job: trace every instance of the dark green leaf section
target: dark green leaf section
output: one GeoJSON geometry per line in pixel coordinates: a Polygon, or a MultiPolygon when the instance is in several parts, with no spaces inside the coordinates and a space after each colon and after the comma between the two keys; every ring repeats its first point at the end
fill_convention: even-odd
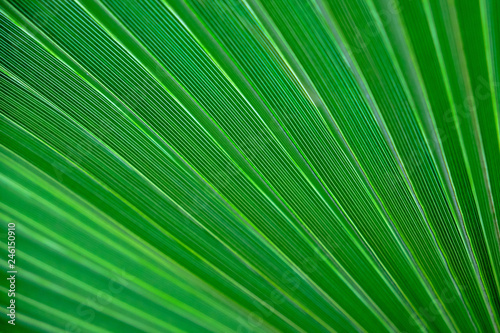
{"type": "MultiPolygon", "coordinates": [[[[499,42],[499,7],[495,1],[290,0],[164,1],[159,0],[1,1],[0,9],[0,217],[3,236],[10,221],[16,223],[18,325],[27,331],[65,332],[497,332],[500,319],[500,234],[498,224],[500,201],[499,42]]],[[[6,313],[7,289],[1,285],[2,314],[6,313]]],[[[7,266],[7,245],[2,241],[2,268],[7,266]]]]}

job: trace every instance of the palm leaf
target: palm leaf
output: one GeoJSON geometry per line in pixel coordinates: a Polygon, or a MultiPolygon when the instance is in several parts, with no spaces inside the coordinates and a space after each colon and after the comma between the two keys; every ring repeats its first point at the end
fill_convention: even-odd
{"type": "Polygon", "coordinates": [[[498,225],[500,198],[499,46],[499,5],[493,1],[290,0],[146,1],[84,0],[20,1],[2,0],[0,4],[0,165],[3,275],[9,270],[7,238],[10,223],[16,223],[16,327],[7,324],[8,285],[0,286],[4,327],[23,331],[71,332],[384,332],[498,332],[500,317],[500,235],[498,225]]]}

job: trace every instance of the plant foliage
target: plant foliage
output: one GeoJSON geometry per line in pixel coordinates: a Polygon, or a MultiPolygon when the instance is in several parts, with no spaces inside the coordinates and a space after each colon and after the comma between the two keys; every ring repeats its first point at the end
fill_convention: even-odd
{"type": "Polygon", "coordinates": [[[2,273],[7,265],[7,224],[16,223],[17,307],[16,328],[6,326],[7,284],[0,285],[2,325],[11,330],[58,332],[498,332],[500,320],[500,120],[500,2],[491,0],[74,0],[0,0],[0,202],[2,273]]]}

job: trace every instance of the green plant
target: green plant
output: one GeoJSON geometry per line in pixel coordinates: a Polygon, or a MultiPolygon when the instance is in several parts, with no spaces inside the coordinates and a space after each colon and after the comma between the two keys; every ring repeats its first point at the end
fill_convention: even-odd
{"type": "Polygon", "coordinates": [[[27,331],[112,332],[287,332],[368,331],[498,332],[500,309],[500,237],[498,223],[500,208],[499,35],[500,3],[487,0],[392,1],[388,0],[188,0],[182,1],[54,0],[48,1],[6,0],[0,1],[0,215],[2,230],[2,275],[7,273],[9,223],[15,223],[16,327],[7,325],[8,285],[0,284],[2,325],[27,331]]]}

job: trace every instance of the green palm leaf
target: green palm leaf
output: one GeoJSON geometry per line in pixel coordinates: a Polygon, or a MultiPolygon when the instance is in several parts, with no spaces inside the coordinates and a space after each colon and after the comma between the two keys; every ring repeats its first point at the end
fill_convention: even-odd
{"type": "Polygon", "coordinates": [[[500,234],[498,224],[500,208],[499,32],[500,6],[496,1],[288,0],[203,1],[67,0],[38,1],[0,0],[0,216],[2,231],[2,281],[15,269],[15,297],[7,281],[0,286],[2,325],[7,331],[86,332],[498,332],[500,320],[500,234]],[[7,239],[15,226],[15,266],[7,239]],[[7,308],[15,300],[15,323],[7,308]]]}

